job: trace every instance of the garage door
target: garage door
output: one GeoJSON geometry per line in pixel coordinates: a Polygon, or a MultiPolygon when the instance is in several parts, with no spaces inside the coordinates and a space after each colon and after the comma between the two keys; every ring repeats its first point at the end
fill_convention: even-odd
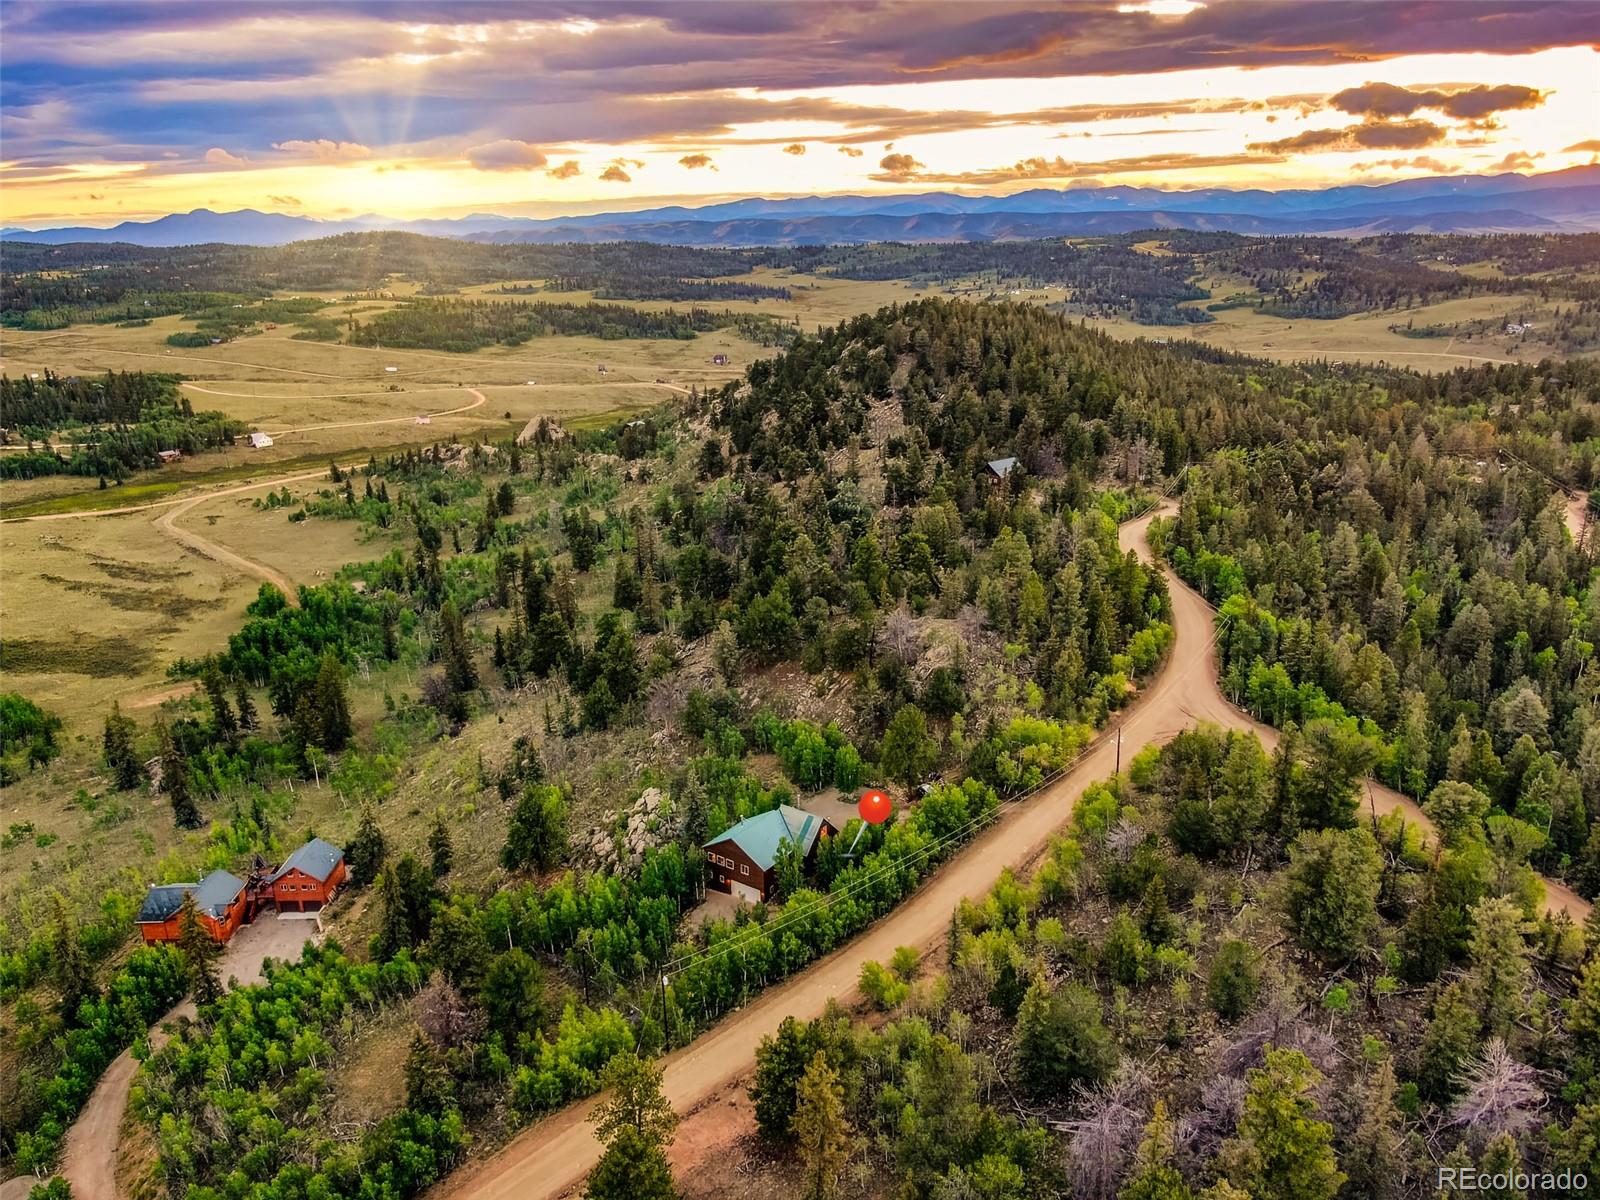
{"type": "Polygon", "coordinates": [[[732,894],[736,897],[753,904],[762,902],[759,890],[751,886],[733,881],[731,885],[732,894]]]}

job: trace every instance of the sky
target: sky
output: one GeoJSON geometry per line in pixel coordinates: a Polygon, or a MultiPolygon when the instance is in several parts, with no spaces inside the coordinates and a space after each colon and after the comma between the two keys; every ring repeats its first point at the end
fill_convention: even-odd
{"type": "Polygon", "coordinates": [[[1447,174],[1553,171],[1600,159],[1600,0],[1491,0],[1143,0],[1103,3],[720,0],[579,0],[334,3],[0,0],[0,219],[6,224],[108,224],[197,208],[250,208],[320,217],[572,214],[762,195],[1007,191],[1102,184],[1300,188],[1447,174]]]}

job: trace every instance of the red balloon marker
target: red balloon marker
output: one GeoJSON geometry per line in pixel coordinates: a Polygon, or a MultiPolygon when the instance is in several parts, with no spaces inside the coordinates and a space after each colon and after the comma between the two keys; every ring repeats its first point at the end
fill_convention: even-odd
{"type": "Polygon", "coordinates": [[[858,812],[862,820],[870,825],[880,825],[888,819],[892,811],[892,803],[887,794],[880,790],[870,789],[863,793],[858,803],[858,812]]]}

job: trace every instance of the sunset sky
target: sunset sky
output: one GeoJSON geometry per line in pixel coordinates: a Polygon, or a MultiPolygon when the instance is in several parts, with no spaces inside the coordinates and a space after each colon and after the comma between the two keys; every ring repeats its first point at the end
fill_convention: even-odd
{"type": "Polygon", "coordinates": [[[1600,160],[1600,2],[1393,0],[1387,3],[1146,0],[1136,3],[587,3],[72,3],[7,0],[0,7],[0,218],[7,224],[108,224],[193,208],[252,208],[317,216],[449,216],[481,211],[540,216],[760,195],[948,190],[997,192],[1098,183],[1303,187],[1438,174],[1549,171],[1600,160]]]}

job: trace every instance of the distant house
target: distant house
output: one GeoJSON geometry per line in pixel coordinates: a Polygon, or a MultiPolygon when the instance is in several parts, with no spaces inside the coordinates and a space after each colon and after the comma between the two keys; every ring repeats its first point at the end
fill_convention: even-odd
{"type": "Polygon", "coordinates": [[[398,373],[398,366],[390,366],[385,366],[384,369],[385,373],[398,373]]]}
{"type": "Polygon", "coordinates": [[[181,935],[180,916],[185,896],[193,893],[199,921],[218,942],[226,943],[250,916],[246,882],[224,870],[216,870],[196,883],[151,885],[136,920],[145,944],[175,941],[181,935]]]}
{"type": "Polygon", "coordinates": [[[415,420],[415,424],[420,425],[431,425],[431,416],[423,414],[425,415],[418,415],[415,420]]]}
{"type": "Polygon", "coordinates": [[[180,450],[173,449],[158,451],[157,456],[160,462],[164,465],[181,460],[182,454],[180,450]]]}
{"type": "Polygon", "coordinates": [[[752,902],[765,901],[776,883],[774,868],[784,842],[792,843],[799,851],[806,866],[813,864],[818,838],[832,836],[838,831],[823,818],[788,805],[781,805],[775,809],[743,820],[704,846],[712,869],[708,886],[752,902]]]}
{"type": "Polygon", "coordinates": [[[990,461],[986,465],[986,469],[992,480],[997,481],[1005,480],[1015,468],[1018,460],[1013,456],[990,461]]]}
{"type": "Polygon", "coordinates": [[[253,449],[267,448],[273,446],[273,440],[268,434],[261,432],[253,432],[248,435],[247,440],[248,445],[253,449]]]}
{"type": "Polygon", "coordinates": [[[279,912],[305,912],[320,909],[331,900],[346,877],[347,871],[342,850],[319,838],[313,838],[295,851],[269,879],[275,904],[279,912]]]}
{"type": "Polygon", "coordinates": [[[725,366],[729,364],[729,356],[725,353],[718,353],[713,355],[711,359],[712,365],[725,366]]]}

